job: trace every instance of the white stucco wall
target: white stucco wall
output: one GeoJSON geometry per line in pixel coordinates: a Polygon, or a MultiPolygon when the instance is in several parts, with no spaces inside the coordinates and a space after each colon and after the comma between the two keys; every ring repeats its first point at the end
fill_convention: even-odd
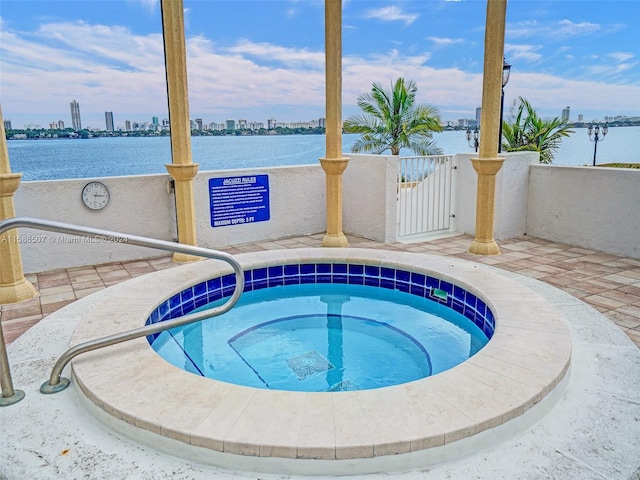
{"type": "MultiPolygon", "coordinates": [[[[99,178],[110,189],[110,202],[104,209],[96,211],[88,209],[81,200],[81,190],[91,179],[22,182],[14,198],[17,216],[36,217],[130,234],[169,240],[175,237],[175,212],[173,195],[167,191],[168,175],[144,175],[136,176],[99,178]]],[[[161,251],[109,242],[89,243],[78,238],[32,229],[20,229],[19,233],[24,236],[25,241],[20,243],[25,273],[126,260],[162,255],[161,251]]]]}
{"type": "Polygon", "coordinates": [[[343,229],[345,233],[350,233],[381,242],[395,242],[396,222],[397,167],[397,157],[389,156],[354,154],[344,154],[350,159],[349,164],[343,175],[343,229]]]}
{"type": "MultiPolygon", "coordinates": [[[[527,234],[537,237],[640,259],[640,170],[537,165],[537,153],[506,153],[506,161],[497,176],[495,238],[499,240],[527,234]]],[[[325,173],[318,165],[207,172],[200,172],[194,183],[198,244],[209,248],[326,232],[325,173]],[[271,216],[269,221],[212,228],[210,223],[208,178],[268,174],[271,216]]],[[[17,216],[37,217],[131,234],[169,240],[176,239],[174,195],[167,190],[168,174],[101,178],[111,191],[110,205],[99,211],[90,211],[81,201],[80,192],[89,179],[23,182],[14,197],[17,216]]],[[[351,159],[343,177],[343,228],[345,232],[384,242],[394,242],[396,233],[396,157],[346,154],[351,159]]],[[[19,234],[34,235],[38,242],[20,244],[26,273],[162,255],[160,251],[106,242],[94,243],[69,243],[68,236],[22,228],[19,234]]],[[[471,154],[455,155],[453,210],[452,230],[472,234],[475,230],[476,174],[470,162],[471,154]]]]}
{"type": "MultiPolygon", "coordinates": [[[[526,223],[528,199],[528,183],[530,166],[538,162],[538,154],[534,152],[515,152],[500,154],[505,157],[505,161],[496,178],[494,229],[494,237],[498,240],[520,236],[526,233],[526,223]]],[[[454,157],[454,164],[458,167],[455,174],[456,184],[454,202],[455,223],[454,230],[466,234],[475,234],[476,214],[477,176],[471,162],[471,158],[477,158],[477,154],[459,154],[454,157]]]]}
{"type": "Polygon", "coordinates": [[[558,242],[640,259],[640,170],[597,167],[572,167],[545,165],[536,165],[531,168],[529,187],[529,204],[527,220],[527,233],[534,236],[558,242]]]}
{"type": "Polygon", "coordinates": [[[196,209],[198,244],[203,247],[212,248],[244,243],[270,240],[292,236],[307,235],[326,231],[325,173],[319,164],[293,167],[275,167],[267,168],[200,172],[194,182],[195,203],[196,209]],[[261,222],[215,227],[210,226],[209,178],[260,175],[268,174],[269,184],[270,220],[261,222]]]}

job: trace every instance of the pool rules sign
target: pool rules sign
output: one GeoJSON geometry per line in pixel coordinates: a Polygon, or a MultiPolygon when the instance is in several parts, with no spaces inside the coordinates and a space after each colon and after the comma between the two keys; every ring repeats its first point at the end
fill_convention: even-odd
{"type": "Polygon", "coordinates": [[[246,224],[270,220],[269,193],[269,186],[268,175],[256,175],[254,176],[244,176],[213,178],[209,180],[211,227],[217,227],[246,224]]]}

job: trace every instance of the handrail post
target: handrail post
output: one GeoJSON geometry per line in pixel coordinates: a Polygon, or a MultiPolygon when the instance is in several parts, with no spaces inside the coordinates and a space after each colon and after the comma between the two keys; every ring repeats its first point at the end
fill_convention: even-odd
{"type": "MultiPolygon", "coordinates": [[[[52,370],[49,381],[44,383],[40,389],[41,393],[55,393],[65,389],[70,383],[68,379],[60,377],[62,370],[71,359],[82,353],[155,333],[224,313],[232,308],[238,300],[244,289],[244,274],[241,266],[230,254],[205,248],[116,232],[41,219],[22,217],[14,217],[6,220],[0,220],[0,234],[8,230],[20,227],[32,228],[92,238],[110,240],[117,239],[119,243],[153,248],[165,251],[221,260],[229,264],[234,271],[236,279],[236,287],[230,298],[222,305],[205,311],[183,316],[172,320],[150,325],[91,341],[68,349],[57,361],[52,370]]],[[[0,324],[0,386],[2,390],[2,400],[0,406],[10,405],[19,401],[24,397],[24,392],[13,389],[4,336],[0,324]]]]}
{"type": "Polygon", "coordinates": [[[22,400],[26,394],[21,390],[14,390],[10,372],[10,368],[7,353],[1,322],[0,323],[0,384],[2,395],[0,398],[0,407],[12,405],[22,400]]]}

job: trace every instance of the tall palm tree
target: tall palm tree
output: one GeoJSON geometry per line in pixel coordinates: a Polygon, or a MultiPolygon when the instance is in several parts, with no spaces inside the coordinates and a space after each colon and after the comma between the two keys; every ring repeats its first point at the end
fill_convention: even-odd
{"type": "Polygon", "coordinates": [[[539,117],[536,111],[526,99],[519,97],[516,111],[511,121],[507,120],[503,121],[503,130],[502,147],[503,151],[536,151],[540,153],[540,163],[549,164],[553,162],[554,155],[563,138],[575,132],[569,128],[566,122],[556,117],[551,120],[544,120],[539,117]]]}
{"type": "Polygon", "coordinates": [[[442,130],[438,108],[425,104],[416,104],[417,85],[412,81],[405,82],[404,78],[398,78],[390,91],[386,91],[379,83],[373,83],[371,92],[360,95],[357,103],[364,113],[349,117],[344,124],[344,130],[348,133],[357,133],[362,136],[352,145],[352,153],[362,152],[380,154],[389,149],[392,155],[399,155],[400,149],[404,147],[408,148],[418,155],[435,155],[443,153],[432,139],[432,132],[442,130]]]}

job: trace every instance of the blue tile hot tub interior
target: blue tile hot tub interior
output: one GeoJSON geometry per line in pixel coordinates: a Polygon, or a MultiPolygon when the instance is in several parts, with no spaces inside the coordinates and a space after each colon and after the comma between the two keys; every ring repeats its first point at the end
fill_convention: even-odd
{"type": "MultiPolygon", "coordinates": [[[[364,285],[399,291],[426,298],[444,305],[465,316],[483,331],[489,340],[495,331],[495,322],[493,314],[484,301],[461,287],[437,278],[407,270],[374,265],[319,262],[321,263],[309,263],[278,265],[244,271],[244,292],[285,285],[323,283],[364,285]]],[[[229,274],[199,283],[176,294],[158,306],[147,319],[146,324],[151,324],[179,317],[207,304],[232,295],[235,285],[235,274],[229,274]]],[[[149,343],[153,343],[158,334],[148,336],[149,343]]]]}

